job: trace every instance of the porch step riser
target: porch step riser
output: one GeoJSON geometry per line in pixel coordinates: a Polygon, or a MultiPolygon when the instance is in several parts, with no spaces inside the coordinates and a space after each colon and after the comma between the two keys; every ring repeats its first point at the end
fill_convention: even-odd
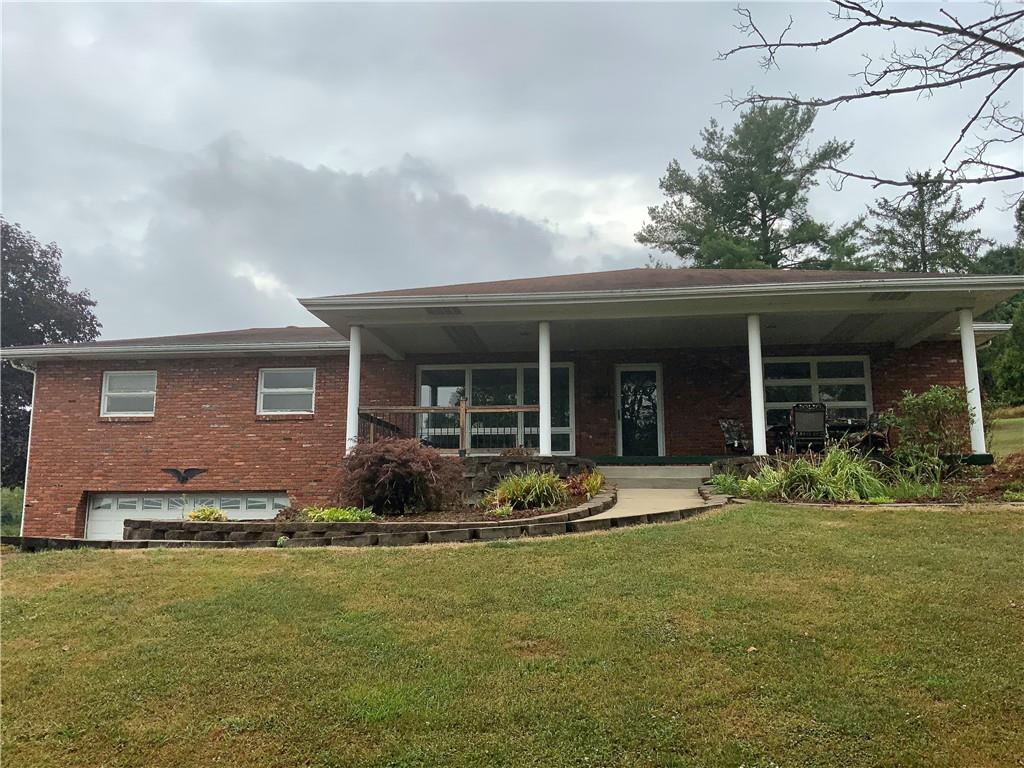
{"type": "Polygon", "coordinates": [[[598,469],[604,474],[606,478],[615,480],[636,478],[649,480],[660,479],[680,480],[685,479],[704,479],[710,476],[710,466],[706,465],[599,465],[598,469]]]}
{"type": "Polygon", "coordinates": [[[629,477],[611,479],[607,481],[622,489],[698,489],[704,480],[700,478],[642,478],[629,477]]]}

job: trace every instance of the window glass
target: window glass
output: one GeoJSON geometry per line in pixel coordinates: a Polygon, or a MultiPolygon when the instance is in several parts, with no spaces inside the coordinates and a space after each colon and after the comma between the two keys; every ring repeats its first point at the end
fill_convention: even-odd
{"type": "Polygon", "coordinates": [[[862,384],[821,384],[819,387],[819,398],[821,402],[844,401],[866,401],[866,387],[862,384]]]}
{"type": "Polygon", "coordinates": [[[258,413],[313,413],[314,406],[315,368],[306,368],[302,369],[260,369],[260,389],[258,413]]]}
{"type": "MultiPolygon", "coordinates": [[[[478,368],[471,371],[471,391],[470,404],[477,406],[513,406],[518,404],[518,377],[516,368],[478,368]]],[[[514,447],[518,444],[518,431],[519,415],[515,413],[470,414],[470,446],[478,450],[498,450],[514,447]]]]}
{"type": "Polygon", "coordinates": [[[156,372],[123,372],[109,371],[104,373],[101,411],[101,415],[122,415],[133,416],[154,414],[155,404],[156,372]]]}
{"type": "Polygon", "coordinates": [[[283,369],[267,369],[263,371],[264,378],[263,385],[265,389],[311,389],[314,385],[314,369],[297,369],[293,370],[283,369]]]}
{"type": "Polygon", "coordinates": [[[143,499],[142,506],[143,510],[163,510],[163,504],[162,499],[149,497],[143,499]]]}
{"type": "Polygon", "coordinates": [[[313,411],[313,393],[289,393],[285,394],[279,393],[264,392],[262,399],[262,412],[298,412],[307,413],[313,411]]]}
{"type": "MultiPolygon", "coordinates": [[[[455,407],[465,395],[466,369],[421,370],[419,401],[419,405],[433,407],[455,407]]],[[[438,448],[457,449],[459,444],[459,419],[457,414],[435,413],[421,415],[420,420],[420,437],[438,448]]]]}
{"type": "Polygon", "coordinates": [[[772,379],[809,379],[811,375],[811,371],[810,362],[767,362],[764,366],[764,372],[765,378],[772,379]]]}
{"type": "Polygon", "coordinates": [[[138,509],[138,498],[119,498],[117,501],[117,510],[134,510],[138,509]]]}
{"type": "Polygon", "coordinates": [[[241,497],[222,497],[220,501],[220,508],[223,510],[241,510],[241,497]]]}
{"type": "Polygon", "coordinates": [[[765,396],[767,402],[809,402],[813,401],[812,387],[809,385],[791,385],[787,386],[779,385],[770,385],[765,388],[766,392],[765,396]]]}
{"type": "Polygon", "coordinates": [[[113,501],[110,497],[102,497],[94,500],[92,508],[95,510],[108,510],[112,509],[113,501]]]}
{"type": "Polygon", "coordinates": [[[210,497],[198,497],[195,501],[195,508],[208,507],[217,508],[218,506],[216,498],[210,497]]]}
{"type": "Polygon", "coordinates": [[[246,499],[246,510],[267,510],[268,502],[266,498],[254,497],[250,497],[246,499]]]}
{"type": "Polygon", "coordinates": [[[765,384],[766,415],[769,426],[788,423],[789,409],[794,403],[805,402],[825,403],[828,407],[828,419],[866,418],[871,406],[869,399],[869,382],[865,359],[843,359],[817,360],[812,359],[795,361],[770,360],[765,363],[766,376],[772,377],[765,384]],[[841,407],[832,407],[833,402],[841,407]]]}
{"type": "Polygon", "coordinates": [[[273,509],[277,510],[282,509],[288,507],[288,499],[285,495],[281,497],[274,497],[273,502],[273,509]]]}
{"type": "MultiPolygon", "coordinates": [[[[570,427],[570,369],[565,366],[552,366],[551,373],[551,387],[552,427],[570,427]]],[[[539,403],[539,376],[537,367],[524,368],[524,382],[523,405],[535,405],[539,403]]],[[[537,427],[539,423],[539,415],[534,413],[526,413],[525,418],[527,427],[537,427]]]]}
{"type": "Polygon", "coordinates": [[[184,497],[172,497],[168,499],[168,510],[173,511],[179,511],[184,509],[186,501],[184,497]]]}
{"type": "Polygon", "coordinates": [[[819,361],[817,364],[817,375],[819,379],[836,378],[864,378],[864,364],[862,360],[838,360],[836,361],[819,361]]]}

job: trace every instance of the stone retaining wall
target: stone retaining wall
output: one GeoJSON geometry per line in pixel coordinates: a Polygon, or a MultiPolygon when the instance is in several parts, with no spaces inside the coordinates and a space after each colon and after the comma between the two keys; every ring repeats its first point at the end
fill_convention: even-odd
{"type": "Polygon", "coordinates": [[[572,456],[559,456],[545,457],[537,456],[513,457],[512,456],[469,456],[462,459],[464,466],[464,475],[472,500],[476,500],[482,492],[494,487],[501,479],[510,474],[520,474],[532,471],[545,472],[552,472],[563,478],[586,471],[592,471],[597,467],[593,460],[572,456]]]}

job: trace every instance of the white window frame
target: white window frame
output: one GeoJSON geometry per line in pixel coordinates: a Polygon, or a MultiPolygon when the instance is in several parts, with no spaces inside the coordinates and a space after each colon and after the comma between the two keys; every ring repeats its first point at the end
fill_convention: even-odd
{"type": "Polygon", "coordinates": [[[313,367],[282,367],[260,368],[258,372],[258,381],[256,407],[256,415],[312,415],[315,411],[317,368],[313,367]],[[276,372],[313,372],[312,387],[290,388],[273,388],[267,389],[264,385],[264,375],[265,371],[276,372]],[[311,394],[311,408],[307,410],[264,409],[263,404],[263,397],[265,393],[276,394],[311,394]]]}
{"type": "MultiPolygon", "coordinates": [[[[524,405],[524,370],[538,368],[538,363],[485,363],[469,364],[426,364],[417,366],[416,385],[416,404],[421,406],[422,375],[423,371],[441,370],[463,370],[465,375],[465,396],[468,404],[472,404],[472,369],[507,369],[516,371],[516,405],[524,405]]],[[[565,451],[553,451],[554,455],[575,456],[575,367],[573,362],[552,362],[551,368],[564,368],[569,370],[568,386],[569,390],[569,426],[552,426],[552,435],[567,434],[569,438],[569,448],[565,451]]],[[[519,413],[516,427],[504,428],[507,434],[516,435],[516,446],[524,444],[526,434],[534,434],[534,428],[524,427],[524,413],[519,413]]],[[[433,433],[430,428],[420,427],[421,436],[428,437],[433,433]]],[[[477,455],[495,454],[500,452],[476,449],[477,455]]],[[[473,451],[473,433],[471,423],[469,451],[473,451]]],[[[442,434],[449,435],[450,431],[444,430],[442,434]]],[[[497,434],[492,430],[487,434],[497,434]]]]}
{"type": "Polygon", "coordinates": [[[157,382],[157,370],[109,370],[103,372],[101,391],[100,412],[100,417],[143,418],[155,417],[157,382]],[[113,374],[151,374],[153,378],[153,390],[142,390],[131,392],[125,392],[109,393],[108,388],[109,377],[113,374]],[[152,395],[153,401],[153,406],[150,412],[120,412],[107,410],[107,400],[110,393],[116,396],[123,395],[152,395]]]}
{"type": "Polygon", "coordinates": [[[765,411],[791,409],[796,403],[805,401],[772,401],[768,399],[768,386],[810,386],[812,395],[811,402],[820,403],[819,389],[820,385],[843,384],[863,384],[865,388],[865,400],[831,401],[824,403],[828,409],[843,408],[865,408],[867,416],[873,412],[870,359],[868,355],[824,355],[820,356],[765,357],[763,361],[765,367],[771,363],[810,363],[810,378],[768,378],[767,372],[764,377],[765,395],[765,411]],[[841,361],[857,361],[863,363],[864,377],[818,377],[817,368],[819,362],[838,362],[841,361]]]}

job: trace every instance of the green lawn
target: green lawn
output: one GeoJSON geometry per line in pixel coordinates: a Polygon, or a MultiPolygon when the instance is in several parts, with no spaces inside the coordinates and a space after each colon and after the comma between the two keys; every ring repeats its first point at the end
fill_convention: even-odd
{"type": "Polygon", "coordinates": [[[1024,451],[1024,417],[994,420],[992,429],[990,450],[997,458],[1011,453],[1024,451]]]}
{"type": "Polygon", "coordinates": [[[844,510],[748,505],[705,515],[687,522],[528,542],[380,550],[87,551],[5,555],[2,572],[2,745],[5,766],[761,766],[1016,766],[1024,749],[1024,519],[1021,509],[844,510]]]}

